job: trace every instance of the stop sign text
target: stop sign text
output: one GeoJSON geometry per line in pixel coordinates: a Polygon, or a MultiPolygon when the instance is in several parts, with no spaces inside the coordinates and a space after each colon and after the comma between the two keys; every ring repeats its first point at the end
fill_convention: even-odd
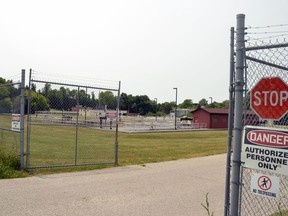
{"type": "Polygon", "coordinates": [[[288,99],[288,91],[279,91],[281,92],[275,91],[270,91],[272,92],[266,91],[256,91],[254,92],[254,96],[255,100],[253,102],[254,104],[252,105],[256,106],[260,106],[262,105],[267,106],[271,105],[272,106],[283,106],[284,102],[288,99]]]}

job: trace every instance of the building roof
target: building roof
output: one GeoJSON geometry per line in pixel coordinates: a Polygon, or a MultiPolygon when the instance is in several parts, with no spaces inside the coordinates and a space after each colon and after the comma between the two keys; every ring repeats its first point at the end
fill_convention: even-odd
{"type": "Polygon", "coordinates": [[[228,109],[220,108],[204,108],[200,107],[196,109],[190,112],[193,113],[199,110],[202,110],[207,112],[211,114],[228,114],[229,112],[229,110],[228,109]]]}
{"type": "MultiPolygon", "coordinates": [[[[198,110],[202,110],[208,112],[206,113],[215,114],[229,114],[229,109],[221,108],[206,108],[200,107],[196,109],[191,111],[191,113],[193,113],[198,110]]],[[[243,110],[243,114],[245,113],[247,115],[256,115],[256,113],[252,110],[243,110]]]]}

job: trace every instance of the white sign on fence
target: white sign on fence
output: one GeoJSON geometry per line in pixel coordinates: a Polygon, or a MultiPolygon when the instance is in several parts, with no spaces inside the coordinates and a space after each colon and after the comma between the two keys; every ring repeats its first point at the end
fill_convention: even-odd
{"type": "Polygon", "coordinates": [[[260,170],[272,172],[285,175],[288,175],[288,130],[272,128],[256,127],[250,126],[246,126],[244,129],[243,138],[241,158],[244,167],[260,170]]]}
{"type": "Polygon", "coordinates": [[[279,178],[276,176],[265,175],[260,173],[253,173],[253,175],[251,177],[251,193],[255,194],[256,195],[272,198],[278,198],[279,194],[279,178]]]}
{"type": "Polygon", "coordinates": [[[20,114],[12,114],[12,121],[11,130],[14,131],[20,131],[20,114]]]}

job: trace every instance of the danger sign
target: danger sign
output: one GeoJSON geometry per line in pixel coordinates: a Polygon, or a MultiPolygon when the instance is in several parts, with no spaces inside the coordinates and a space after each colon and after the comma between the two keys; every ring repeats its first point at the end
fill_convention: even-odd
{"type": "Polygon", "coordinates": [[[11,129],[13,131],[20,131],[20,114],[12,114],[11,129]]]}
{"type": "Polygon", "coordinates": [[[271,128],[257,127],[250,126],[246,126],[244,129],[243,138],[241,158],[244,167],[250,168],[277,173],[285,175],[288,175],[288,130],[271,128]]]}
{"type": "Polygon", "coordinates": [[[276,176],[264,175],[260,173],[253,173],[251,177],[251,193],[255,194],[256,195],[272,198],[278,198],[279,194],[279,178],[276,176]]]}
{"type": "Polygon", "coordinates": [[[250,101],[251,107],[258,116],[263,119],[279,120],[283,115],[285,115],[288,110],[288,87],[284,81],[279,77],[269,77],[267,78],[262,78],[251,90],[251,94],[250,101]]]}

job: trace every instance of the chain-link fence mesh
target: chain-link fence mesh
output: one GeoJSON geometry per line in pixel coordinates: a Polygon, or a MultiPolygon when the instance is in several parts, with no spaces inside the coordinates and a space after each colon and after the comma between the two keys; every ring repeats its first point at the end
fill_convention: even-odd
{"type": "Polygon", "coordinates": [[[13,83],[11,79],[11,81],[6,81],[5,84],[0,84],[0,152],[9,153],[15,153],[19,154],[20,130],[20,97],[21,91],[19,83],[13,83]]]}
{"type": "Polygon", "coordinates": [[[288,192],[288,176],[278,174],[274,174],[270,172],[261,171],[261,172],[255,169],[243,168],[242,177],[242,183],[243,183],[242,187],[241,210],[241,216],[249,216],[253,215],[258,216],[280,216],[282,211],[283,215],[287,215],[288,204],[288,200],[287,196],[288,192]],[[251,192],[251,178],[254,173],[261,173],[262,175],[275,176],[279,177],[279,183],[280,183],[279,187],[280,189],[278,195],[277,193],[278,198],[273,198],[256,195],[251,192]]]}
{"type": "MultiPolygon", "coordinates": [[[[246,88],[244,100],[244,111],[243,121],[244,125],[250,125],[268,127],[278,127],[287,129],[288,115],[284,115],[279,121],[263,120],[256,115],[252,110],[250,104],[250,89],[257,84],[261,78],[268,77],[279,77],[288,84],[288,43],[284,40],[281,41],[277,40],[265,42],[260,42],[257,40],[248,40],[246,47],[246,67],[245,80],[246,88]]],[[[287,214],[288,206],[288,176],[277,174],[270,172],[265,172],[261,171],[262,175],[277,176],[280,182],[278,198],[268,198],[251,193],[251,176],[255,173],[259,173],[260,171],[248,168],[242,167],[242,173],[241,178],[242,182],[241,193],[241,216],[255,215],[263,216],[282,215],[281,212],[287,214]]]]}
{"type": "Polygon", "coordinates": [[[63,82],[54,82],[42,80],[33,77],[30,81],[30,85],[28,109],[29,118],[28,131],[28,143],[27,147],[28,153],[27,161],[28,167],[45,167],[110,163],[115,163],[116,158],[116,128],[118,124],[118,109],[119,91],[118,87],[113,89],[99,87],[95,86],[74,84],[66,84],[63,82]]]}

